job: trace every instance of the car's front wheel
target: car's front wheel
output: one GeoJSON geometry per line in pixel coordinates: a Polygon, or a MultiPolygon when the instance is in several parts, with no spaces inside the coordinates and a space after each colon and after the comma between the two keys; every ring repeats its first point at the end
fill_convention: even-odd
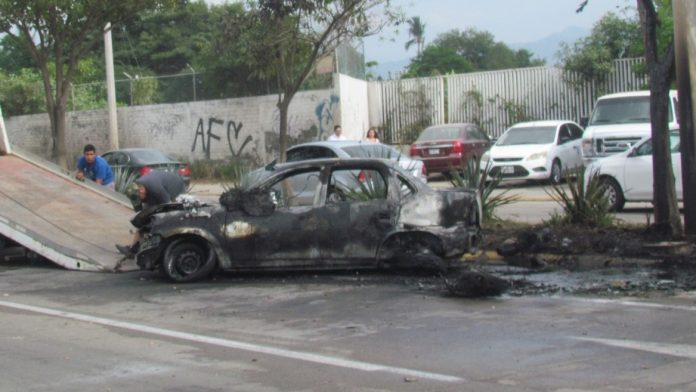
{"type": "Polygon", "coordinates": [[[555,159],[552,164],[551,170],[550,177],[549,179],[552,184],[560,184],[562,179],[562,169],[561,162],[557,159],[555,159]]]}
{"type": "Polygon", "coordinates": [[[620,211],[624,208],[625,201],[622,190],[619,184],[614,179],[607,177],[600,179],[600,183],[603,189],[608,202],[610,211],[620,211]]]}
{"type": "Polygon", "coordinates": [[[175,241],[168,245],[164,255],[162,268],[167,277],[176,282],[188,282],[204,278],[212,272],[216,265],[216,258],[214,252],[207,243],[201,240],[185,239],[175,241]]]}

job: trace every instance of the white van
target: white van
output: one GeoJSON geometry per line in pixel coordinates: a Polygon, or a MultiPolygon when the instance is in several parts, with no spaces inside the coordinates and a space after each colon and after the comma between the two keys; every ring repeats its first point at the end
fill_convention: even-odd
{"type": "MultiPolygon", "coordinates": [[[[651,135],[650,112],[650,91],[636,91],[606,95],[598,98],[588,123],[583,134],[582,147],[583,160],[585,165],[598,158],[614,154],[627,150],[643,138],[651,135]]],[[[679,129],[677,108],[678,102],[676,90],[669,90],[668,120],[670,131],[679,129]]]]}

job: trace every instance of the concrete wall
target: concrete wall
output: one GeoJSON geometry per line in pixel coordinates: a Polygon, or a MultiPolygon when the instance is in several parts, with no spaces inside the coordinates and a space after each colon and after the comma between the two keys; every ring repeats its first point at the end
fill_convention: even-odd
{"type": "MultiPolygon", "coordinates": [[[[120,148],[139,147],[155,147],[177,158],[189,160],[242,158],[257,164],[268,162],[278,155],[279,112],[276,106],[277,95],[161,105],[137,106],[117,109],[120,148]]],[[[327,137],[340,116],[339,97],[331,89],[299,92],[294,98],[290,107],[288,123],[289,145],[327,137]]],[[[109,149],[108,132],[108,111],[104,110],[70,112],[67,117],[68,147],[75,159],[81,155],[84,144],[91,143],[97,147],[98,153],[109,149]]],[[[51,135],[49,119],[46,114],[9,117],[6,122],[9,139],[13,145],[47,158],[51,155],[51,135]]]]}
{"type": "Polygon", "coordinates": [[[340,74],[336,74],[334,81],[340,98],[340,122],[345,137],[354,140],[360,140],[364,138],[369,126],[369,102],[367,90],[368,82],[340,74]]]}

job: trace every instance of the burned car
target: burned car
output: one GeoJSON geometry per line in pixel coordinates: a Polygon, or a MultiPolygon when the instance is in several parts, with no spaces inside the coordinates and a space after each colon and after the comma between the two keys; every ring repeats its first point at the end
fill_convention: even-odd
{"type": "Polygon", "coordinates": [[[373,159],[323,159],[266,166],[265,170],[255,172],[259,178],[243,189],[229,189],[221,195],[219,204],[171,203],[140,212],[131,221],[141,232],[141,244],[135,260],[142,270],[160,270],[173,281],[182,282],[203,278],[217,268],[224,270],[252,270],[345,269],[395,267],[445,267],[449,259],[460,256],[476,245],[480,234],[481,202],[477,192],[463,189],[434,190],[389,160],[373,159]]]}

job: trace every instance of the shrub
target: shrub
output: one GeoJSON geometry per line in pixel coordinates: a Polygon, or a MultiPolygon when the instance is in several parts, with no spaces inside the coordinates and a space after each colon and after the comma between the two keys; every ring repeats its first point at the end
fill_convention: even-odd
{"type": "Polygon", "coordinates": [[[500,176],[492,178],[487,175],[490,169],[490,163],[482,171],[480,165],[480,159],[473,160],[469,159],[461,168],[452,168],[450,171],[450,180],[453,186],[471,189],[475,189],[479,192],[481,199],[483,214],[482,220],[485,222],[501,219],[495,215],[495,209],[501,206],[506,205],[518,200],[518,195],[511,195],[507,194],[510,189],[497,193],[493,193],[494,189],[500,184],[501,180],[500,176]]]}
{"type": "Polygon", "coordinates": [[[551,224],[577,224],[598,227],[608,227],[616,225],[616,219],[610,212],[610,204],[605,193],[605,189],[601,182],[597,172],[590,173],[586,180],[584,166],[564,172],[567,185],[553,184],[551,190],[545,189],[546,193],[564,209],[562,214],[555,213],[551,219],[551,224]]]}

